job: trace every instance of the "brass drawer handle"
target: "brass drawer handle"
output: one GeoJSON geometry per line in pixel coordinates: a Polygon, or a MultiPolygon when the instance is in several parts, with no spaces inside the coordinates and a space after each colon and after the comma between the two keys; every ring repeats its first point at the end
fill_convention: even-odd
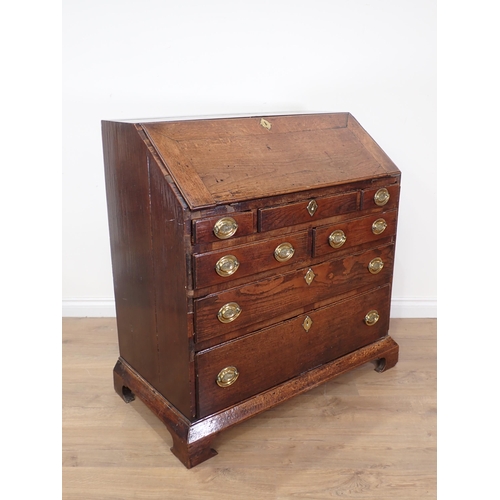
{"type": "Polygon", "coordinates": [[[277,246],[274,252],[274,256],[277,261],[279,262],[283,262],[287,261],[293,257],[295,251],[293,247],[290,243],[286,242],[284,242],[277,246]]]}
{"type": "Polygon", "coordinates": [[[235,302],[229,302],[220,308],[217,315],[218,319],[221,323],[229,323],[233,321],[238,318],[242,311],[241,307],[235,302]]]}
{"type": "Polygon", "coordinates": [[[313,198],[308,204],[306,208],[311,217],[314,215],[318,207],[318,205],[317,203],[313,198]]]}
{"type": "Polygon", "coordinates": [[[375,310],[370,310],[366,315],[364,319],[366,325],[371,326],[375,325],[378,321],[380,317],[378,312],[375,310]]]}
{"type": "Polygon", "coordinates": [[[389,201],[390,195],[387,189],[385,188],[381,188],[375,193],[374,197],[374,201],[376,205],[380,206],[384,206],[389,201]]]}
{"type": "Polygon", "coordinates": [[[345,233],[341,230],[334,230],[329,236],[329,243],[331,247],[336,248],[340,248],[345,243],[347,238],[346,237],[345,233]]]}
{"type": "Polygon", "coordinates": [[[229,366],[222,369],[217,376],[216,382],[220,387],[224,388],[229,386],[235,383],[239,375],[237,368],[233,366],[229,366]]]}
{"type": "Polygon", "coordinates": [[[234,255],[227,255],[220,258],[216,264],[215,269],[218,274],[223,277],[227,277],[232,275],[238,270],[239,266],[239,262],[234,255]]]}
{"type": "Polygon", "coordinates": [[[378,218],[380,219],[375,220],[372,225],[372,232],[376,235],[383,233],[387,226],[387,222],[382,218],[378,218]]]}
{"type": "Polygon", "coordinates": [[[377,274],[383,269],[384,265],[383,260],[379,257],[375,257],[377,258],[372,259],[369,264],[368,267],[369,272],[373,274],[377,274]]]}
{"type": "Polygon", "coordinates": [[[234,235],[238,229],[238,225],[234,218],[230,217],[225,217],[218,220],[214,225],[213,232],[216,237],[220,239],[227,239],[234,235]]]}

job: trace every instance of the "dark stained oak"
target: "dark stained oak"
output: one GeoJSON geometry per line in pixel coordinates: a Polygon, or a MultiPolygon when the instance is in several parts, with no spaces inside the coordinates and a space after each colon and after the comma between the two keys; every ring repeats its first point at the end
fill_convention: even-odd
{"type": "Polygon", "coordinates": [[[333,300],[341,294],[349,290],[365,286],[373,288],[380,286],[390,281],[393,269],[394,245],[389,245],[339,259],[332,260],[295,271],[254,282],[195,300],[195,334],[197,343],[238,330],[246,333],[251,330],[251,326],[258,323],[262,326],[263,322],[272,323],[274,318],[279,318],[288,312],[290,317],[300,313],[301,308],[323,300],[333,300]],[[237,303],[243,312],[231,323],[221,323],[217,317],[218,310],[226,304],[233,302],[237,303]],[[372,274],[367,267],[374,258],[382,258],[383,268],[378,274],[372,274]],[[313,274],[313,280],[308,284],[305,278],[310,268],[313,274]]]}
{"type": "Polygon", "coordinates": [[[185,257],[184,238],[187,225],[183,223],[185,210],[177,201],[171,183],[166,181],[154,158],[149,158],[150,186],[150,196],[152,216],[152,245],[154,269],[155,270],[153,282],[155,291],[157,328],[157,350],[163,354],[158,358],[159,378],[157,389],[186,416],[193,418],[196,411],[193,387],[194,373],[194,366],[189,352],[190,344],[191,319],[188,315],[188,299],[185,293],[185,285],[188,275],[188,264],[185,257]]]}
{"type": "Polygon", "coordinates": [[[315,221],[334,216],[355,211],[359,208],[360,200],[360,193],[356,191],[332,196],[306,199],[306,201],[275,207],[259,209],[259,231],[267,231],[311,221],[315,221]],[[316,203],[315,210],[311,213],[307,210],[310,202],[316,203]]]}
{"type": "Polygon", "coordinates": [[[369,361],[375,361],[377,372],[392,368],[398,361],[399,347],[388,335],[401,174],[391,160],[348,112],[194,120],[101,122],[118,335],[119,355],[113,372],[115,390],[126,403],[138,397],[166,427],[172,436],[172,452],[189,469],[216,455],[211,445],[219,432],[369,361]],[[214,232],[215,224],[229,216],[238,223],[236,232],[221,240],[214,232]],[[216,272],[217,262],[230,255],[239,262],[237,271],[227,277],[216,272]],[[329,233],[341,228],[348,238],[342,247],[335,249],[328,244],[329,233]],[[383,208],[373,202],[374,193],[384,187],[391,196],[383,208]],[[283,262],[274,253],[284,243],[293,246],[293,256],[283,262]],[[222,388],[221,373],[234,370],[239,374],[234,383],[222,388]],[[381,234],[373,234],[372,223],[382,217],[388,225],[381,234]],[[371,273],[368,266],[379,258],[384,263],[380,273],[371,273]],[[376,310],[376,323],[367,325],[367,314],[376,310]]]}
{"type": "Polygon", "coordinates": [[[395,185],[389,186],[383,186],[389,193],[390,197],[388,201],[385,205],[381,206],[377,205],[374,200],[374,196],[380,187],[369,189],[363,190],[362,201],[362,208],[366,210],[367,209],[376,209],[385,211],[397,208],[399,204],[399,200],[400,188],[399,184],[395,185]]]}
{"type": "Polygon", "coordinates": [[[298,233],[289,234],[261,242],[248,244],[206,254],[194,254],[194,265],[195,287],[200,288],[219,283],[227,283],[235,279],[251,275],[271,269],[281,269],[292,263],[296,264],[304,261],[310,256],[310,236],[308,232],[303,231],[298,233]],[[239,266],[235,273],[229,276],[221,276],[214,270],[218,260],[228,254],[234,256],[238,260],[239,266]],[[294,251],[293,255],[289,260],[282,262],[278,261],[274,255],[276,248],[283,243],[292,244],[294,251]]]}
{"type": "Polygon", "coordinates": [[[176,410],[161,394],[156,391],[131,367],[123,360],[119,358],[113,371],[115,392],[128,403],[132,397],[137,396],[163,423],[172,436],[173,442],[172,452],[188,469],[214,456],[216,452],[211,446],[213,440],[221,432],[256,415],[361,365],[371,361],[376,361],[376,370],[380,372],[388,369],[397,363],[399,352],[398,344],[389,336],[330,362],[303,373],[291,380],[243,401],[238,406],[233,406],[192,423],[176,410]]]}
{"type": "Polygon", "coordinates": [[[143,128],[179,185],[191,208],[200,208],[220,203],[226,203],[293,192],[309,187],[316,188],[369,177],[381,177],[393,171],[390,165],[381,164],[373,153],[376,149],[370,144],[371,152],[360,143],[357,125],[354,133],[347,125],[349,113],[290,116],[277,116],[207,120],[203,122],[178,122],[142,123],[143,128]],[[272,125],[270,130],[260,125],[262,117],[272,125]]]}
{"type": "Polygon", "coordinates": [[[159,382],[158,359],[150,355],[157,349],[156,327],[156,316],[150,313],[155,307],[155,293],[151,284],[154,274],[151,240],[151,208],[149,202],[149,189],[147,148],[138,137],[136,127],[130,124],[103,122],[102,126],[107,202],[116,312],[119,332],[120,355],[132,366],[141,373],[146,380],[154,386],[159,382]]]}
{"type": "Polygon", "coordinates": [[[353,351],[358,348],[374,342],[387,334],[389,325],[390,295],[389,285],[377,290],[328,306],[315,310],[245,337],[196,354],[198,378],[198,400],[199,416],[203,417],[236,403],[271,387],[297,376],[310,369],[353,351]],[[217,374],[226,366],[235,366],[240,374],[235,383],[228,387],[219,387],[216,382],[217,374]],[[365,315],[372,310],[377,310],[381,318],[372,326],[366,325],[364,321],[365,315]],[[312,323],[307,332],[303,326],[305,319],[309,317],[312,323]]]}
{"type": "Polygon", "coordinates": [[[393,211],[378,213],[365,217],[326,226],[320,226],[314,230],[313,250],[314,256],[342,254],[351,248],[366,242],[373,242],[390,237],[396,234],[397,220],[397,211],[393,211]],[[333,232],[341,230],[345,234],[346,240],[344,244],[337,248],[332,247],[329,242],[329,237],[333,232]],[[372,230],[373,222],[383,218],[387,225],[383,232],[379,234],[375,234],[372,230]]]}
{"type": "Polygon", "coordinates": [[[193,220],[193,239],[194,243],[202,243],[222,241],[235,240],[243,236],[247,236],[256,232],[255,216],[251,210],[247,212],[239,213],[229,213],[220,215],[215,217],[193,220]],[[238,226],[235,234],[226,239],[222,240],[214,234],[214,226],[219,220],[226,217],[230,217],[235,220],[238,226]]]}

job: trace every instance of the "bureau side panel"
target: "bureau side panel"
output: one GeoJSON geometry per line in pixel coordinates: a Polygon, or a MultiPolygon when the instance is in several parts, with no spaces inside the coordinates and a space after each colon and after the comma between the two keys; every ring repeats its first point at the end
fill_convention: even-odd
{"type": "Polygon", "coordinates": [[[157,343],[155,313],[155,298],[153,280],[154,274],[151,247],[151,218],[147,156],[147,149],[139,138],[134,124],[102,122],[102,132],[110,241],[118,335],[120,356],[125,360],[152,385],[158,384],[157,343]]]}
{"type": "Polygon", "coordinates": [[[150,169],[152,224],[152,240],[154,260],[157,309],[157,323],[159,358],[159,382],[156,388],[180,411],[189,418],[194,417],[195,406],[194,367],[190,352],[192,325],[192,315],[188,313],[188,302],[186,291],[188,259],[186,255],[185,241],[190,237],[184,233],[190,226],[190,220],[185,220],[185,211],[154,158],[149,156],[150,169]]]}

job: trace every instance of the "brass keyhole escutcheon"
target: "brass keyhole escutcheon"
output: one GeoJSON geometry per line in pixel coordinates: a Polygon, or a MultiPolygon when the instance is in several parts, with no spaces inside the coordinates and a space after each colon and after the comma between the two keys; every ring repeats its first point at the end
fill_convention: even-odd
{"type": "Polygon", "coordinates": [[[307,315],[302,324],[302,325],[305,331],[308,332],[311,327],[313,322],[311,318],[308,316],[307,315]]]}
{"type": "Polygon", "coordinates": [[[370,310],[366,315],[364,320],[366,324],[366,325],[371,326],[375,325],[378,321],[380,317],[378,311],[374,310],[370,310]]]}
{"type": "Polygon", "coordinates": [[[387,222],[382,218],[378,218],[380,219],[375,220],[372,225],[372,232],[376,235],[383,233],[387,226],[387,222]]]}
{"type": "Polygon", "coordinates": [[[261,118],[260,123],[260,125],[270,131],[272,126],[271,123],[263,118],[261,118]]]}
{"type": "Polygon", "coordinates": [[[225,217],[218,220],[214,226],[213,232],[216,237],[220,239],[227,239],[233,236],[236,232],[238,228],[238,225],[234,218],[230,217],[225,217]]]}
{"type": "Polygon", "coordinates": [[[218,274],[223,277],[227,277],[232,275],[238,270],[239,266],[239,262],[234,255],[227,255],[220,258],[216,264],[215,269],[218,274]]]}
{"type": "Polygon", "coordinates": [[[223,388],[228,387],[235,383],[238,377],[239,377],[239,373],[236,367],[232,366],[229,366],[224,368],[218,373],[216,381],[217,385],[223,388]]]}
{"type": "Polygon", "coordinates": [[[274,252],[274,256],[277,261],[279,262],[283,262],[287,261],[293,257],[295,251],[292,245],[293,244],[287,243],[289,242],[284,242],[277,246],[274,252]]]}
{"type": "Polygon", "coordinates": [[[377,258],[372,259],[369,264],[368,266],[368,270],[373,274],[377,274],[383,269],[384,265],[383,260],[379,257],[375,257],[377,258]]]}
{"type": "Polygon", "coordinates": [[[339,248],[344,245],[346,241],[346,237],[345,233],[341,230],[334,230],[329,236],[329,243],[331,247],[335,248],[339,248]]]}
{"type": "Polygon", "coordinates": [[[310,285],[314,279],[316,275],[315,274],[311,268],[310,267],[304,277],[305,281],[306,281],[307,285],[310,285]]]}
{"type": "Polygon", "coordinates": [[[387,189],[385,188],[381,188],[375,193],[374,197],[374,201],[376,205],[380,206],[384,206],[389,201],[390,195],[387,189]]]}
{"type": "Polygon", "coordinates": [[[314,199],[310,201],[307,206],[307,210],[311,217],[314,215],[318,207],[318,205],[317,203],[314,199]]]}
{"type": "Polygon", "coordinates": [[[217,315],[218,319],[221,323],[229,323],[233,321],[238,318],[242,311],[241,307],[235,302],[229,302],[220,308],[217,315]]]}

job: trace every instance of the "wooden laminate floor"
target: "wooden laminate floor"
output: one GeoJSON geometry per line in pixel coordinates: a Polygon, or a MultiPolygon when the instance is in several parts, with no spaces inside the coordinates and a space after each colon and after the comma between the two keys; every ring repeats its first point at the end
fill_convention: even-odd
{"type": "Polygon", "coordinates": [[[234,498],[239,500],[356,498],[361,499],[436,499],[436,319],[392,319],[390,334],[400,345],[400,359],[396,367],[382,374],[375,372],[372,364],[365,365],[222,433],[213,444],[219,455],[190,470],[186,469],[170,451],[171,435],[149,410],[138,400],[126,405],[113,390],[112,370],[118,355],[115,320],[111,318],[63,319],[63,499],[101,500],[156,499],[193,500],[234,498]]]}

